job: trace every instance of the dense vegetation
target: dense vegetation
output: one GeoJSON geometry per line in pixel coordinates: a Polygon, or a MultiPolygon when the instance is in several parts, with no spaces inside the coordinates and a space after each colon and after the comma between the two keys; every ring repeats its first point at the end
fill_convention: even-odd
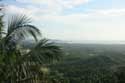
{"type": "Polygon", "coordinates": [[[3,22],[3,19],[4,15],[1,15],[0,18],[0,83],[40,83],[46,81],[46,79],[42,79],[44,74],[44,71],[45,73],[47,69],[42,69],[44,64],[47,63],[47,64],[52,61],[57,60],[58,60],[61,54],[61,50],[60,47],[57,46],[52,43],[46,39],[45,40],[42,36],[41,40],[38,39],[38,37],[41,37],[41,34],[38,28],[35,26],[31,24],[31,20],[27,17],[24,15],[15,15],[11,17],[10,18],[8,22],[9,23],[3,22]],[[22,41],[28,38],[30,38],[34,39],[34,46],[31,48],[27,48],[29,49],[24,48],[21,43],[24,42],[22,41]],[[7,25],[7,29],[6,27],[7,25]]]}
{"type": "MultiPolygon", "coordinates": [[[[47,80],[48,78],[49,83],[125,83],[125,62],[125,45],[110,45],[92,44],[77,44],[61,43],[57,43],[58,45],[62,47],[63,53],[63,59],[57,63],[52,64],[48,65],[47,65],[50,69],[50,70],[49,74],[45,76],[46,78],[47,80]]],[[[30,47],[32,46],[25,42],[26,45],[24,46],[30,47]]]]}
{"type": "MultiPolygon", "coordinates": [[[[103,45],[85,44],[68,44],[64,43],[66,44],[59,44],[62,46],[65,53],[64,60],[57,64],[50,65],[50,67],[52,70],[56,70],[61,73],[62,73],[66,80],[68,80],[67,83],[125,83],[125,64],[125,45],[103,45]]],[[[64,83],[66,83],[65,81],[64,83]]]]}

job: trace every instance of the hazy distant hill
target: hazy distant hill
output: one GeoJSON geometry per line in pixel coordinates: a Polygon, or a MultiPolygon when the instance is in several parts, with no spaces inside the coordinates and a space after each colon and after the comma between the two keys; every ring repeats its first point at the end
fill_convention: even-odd
{"type": "Polygon", "coordinates": [[[84,44],[66,43],[60,43],[59,45],[62,47],[65,54],[64,57],[62,61],[57,63],[58,64],[51,65],[50,67],[52,70],[53,71],[57,70],[62,73],[63,73],[66,78],[70,80],[70,83],[122,83],[120,82],[115,82],[116,79],[117,81],[116,75],[114,75],[114,71],[116,71],[121,67],[125,65],[125,45],[117,44],[118,45],[100,44],[84,44]]]}
{"type": "MultiPolygon", "coordinates": [[[[51,71],[58,71],[61,73],[63,73],[63,76],[69,80],[70,80],[70,83],[114,83],[114,80],[116,80],[116,78],[113,72],[116,71],[118,71],[119,68],[124,67],[125,63],[125,45],[123,44],[91,44],[73,43],[66,41],[54,40],[50,40],[53,42],[54,42],[62,48],[63,54],[63,58],[58,63],[54,64],[50,64],[49,66],[51,69],[51,71]]],[[[25,40],[22,44],[26,47],[24,48],[30,48],[34,46],[34,41],[28,41],[30,40],[26,41],[25,40]]],[[[115,83],[117,83],[116,81],[115,83]]]]}

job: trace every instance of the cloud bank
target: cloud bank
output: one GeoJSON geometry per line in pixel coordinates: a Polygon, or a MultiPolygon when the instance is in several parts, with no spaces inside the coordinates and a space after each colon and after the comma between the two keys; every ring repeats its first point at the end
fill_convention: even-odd
{"type": "Polygon", "coordinates": [[[71,14],[63,14],[63,11],[65,11],[65,9],[72,9],[76,7],[81,5],[88,4],[88,3],[93,0],[29,0],[31,1],[25,0],[15,0],[19,3],[26,3],[27,5],[23,7],[22,7],[15,5],[8,5],[7,12],[11,14],[16,13],[25,13],[29,15],[34,19],[35,23],[39,26],[41,30],[45,35],[47,37],[56,39],[73,40],[125,40],[125,34],[124,32],[125,30],[124,25],[125,27],[124,21],[125,23],[125,8],[121,8],[119,9],[115,8],[103,9],[90,9],[86,12],[75,12],[71,14]],[[43,5],[46,7],[41,7],[42,4],[43,5]],[[38,6],[39,4],[40,6],[38,6]]]}

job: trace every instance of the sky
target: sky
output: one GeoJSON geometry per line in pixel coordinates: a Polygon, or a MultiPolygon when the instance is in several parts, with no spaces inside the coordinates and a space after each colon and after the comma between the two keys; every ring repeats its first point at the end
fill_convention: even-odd
{"type": "Polygon", "coordinates": [[[50,39],[65,40],[84,41],[94,40],[97,41],[125,41],[125,0],[4,0],[0,3],[4,3],[6,6],[6,13],[10,15],[17,14],[25,14],[30,17],[31,17],[33,22],[32,23],[38,27],[41,31],[42,32],[44,37],[46,37],[50,39]]]}

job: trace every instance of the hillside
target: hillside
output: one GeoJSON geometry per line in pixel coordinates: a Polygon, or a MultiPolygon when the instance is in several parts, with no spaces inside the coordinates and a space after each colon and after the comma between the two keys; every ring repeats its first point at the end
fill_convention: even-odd
{"type": "Polygon", "coordinates": [[[59,63],[50,66],[53,72],[54,71],[56,70],[64,74],[64,77],[68,78],[70,81],[70,83],[118,83],[116,78],[118,77],[115,74],[114,76],[114,71],[115,71],[125,64],[125,45],[103,45],[81,44],[68,44],[64,43],[66,44],[60,44],[61,48],[62,47],[65,54],[63,60],[59,63]]]}
{"type": "MultiPolygon", "coordinates": [[[[61,78],[63,75],[63,79],[62,78],[60,79],[65,80],[68,82],[61,82],[63,83],[125,83],[124,79],[122,82],[120,81],[125,78],[124,77],[120,75],[125,75],[124,71],[123,73],[125,66],[125,45],[121,45],[116,44],[112,45],[110,44],[106,45],[102,44],[81,44],[63,43],[56,43],[57,45],[61,47],[63,52],[63,56],[61,60],[57,63],[50,64],[48,67],[51,69],[51,72],[55,72],[57,73],[57,77],[61,75],[61,78]],[[121,69],[122,67],[122,71],[121,69]]],[[[28,44],[26,48],[30,47],[28,46],[32,47],[34,45],[28,44]]],[[[56,83],[55,80],[54,83],[56,83]]]]}

